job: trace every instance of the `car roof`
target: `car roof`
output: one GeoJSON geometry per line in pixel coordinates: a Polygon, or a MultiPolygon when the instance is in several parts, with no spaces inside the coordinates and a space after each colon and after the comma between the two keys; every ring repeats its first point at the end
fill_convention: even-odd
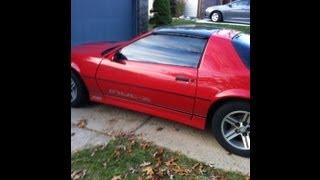
{"type": "Polygon", "coordinates": [[[209,26],[203,25],[179,25],[175,26],[164,26],[156,28],[153,31],[154,34],[176,35],[187,36],[189,36],[201,38],[208,38],[214,33],[221,29],[219,28],[214,28],[209,26]]]}

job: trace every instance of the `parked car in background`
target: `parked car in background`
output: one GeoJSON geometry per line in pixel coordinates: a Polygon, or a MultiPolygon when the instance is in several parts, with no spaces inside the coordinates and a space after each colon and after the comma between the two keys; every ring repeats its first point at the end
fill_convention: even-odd
{"type": "Polygon", "coordinates": [[[250,36],[237,31],[224,29],[215,29],[206,26],[192,25],[183,26],[160,27],[128,41],[115,43],[105,42],[85,44],[74,47],[71,52],[71,107],[78,107],[83,106],[89,101],[113,105],[161,117],[201,129],[205,129],[206,125],[210,125],[213,133],[220,144],[230,152],[249,158],[250,151],[250,36]]]}
{"type": "Polygon", "coordinates": [[[208,7],[205,12],[205,16],[210,19],[214,22],[218,22],[222,21],[231,22],[246,23],[250,23],[250,0],[237,0],[227,4],[214,6],[208,7]]]}

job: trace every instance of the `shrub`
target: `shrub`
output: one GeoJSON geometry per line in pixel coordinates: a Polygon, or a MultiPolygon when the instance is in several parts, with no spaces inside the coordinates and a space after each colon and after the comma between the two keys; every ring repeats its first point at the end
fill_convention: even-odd
{"type": "Polygon", "coordinates": [[[155,25],[155,27],[163,25],[171,24],[172,20],[170,9],[170,4],[169,0],[155,0],[153,4],[152,13],[153,11],[154,15],[150,20],[150,23],[155,25]]]}
{"type": "Polygon", "coordinates": [[[174,17],[181,17],[179,16],[183,15],[185,8],[185,1],[183,0],[170,0],[171,6],[171,15],[174,17]]]}

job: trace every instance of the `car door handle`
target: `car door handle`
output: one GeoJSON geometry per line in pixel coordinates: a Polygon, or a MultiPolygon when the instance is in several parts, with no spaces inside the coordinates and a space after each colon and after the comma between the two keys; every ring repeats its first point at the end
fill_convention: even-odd
{"type": "Polygon", "coordinates": [[[192,79],[189,78],[184,76],[178,76],[174,79],[177,81],[190,82],[192,82],[192,79]]]}

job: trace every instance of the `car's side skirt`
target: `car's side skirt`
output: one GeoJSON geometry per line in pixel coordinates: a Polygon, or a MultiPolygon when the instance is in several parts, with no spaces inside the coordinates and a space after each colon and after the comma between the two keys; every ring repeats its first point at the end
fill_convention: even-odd
{"type": "Polygon", "coordinates": [[[136,102],[117,97],[104,95],[103,97],[91,96],[90,95],[90,100],[93,101],[101,103],[106,104],[112,105],[128,109],[144,113],[163,118],[177,122],[196,128],[200,129],[204,129],[205,128],[206,120],[205,118],[197,116],[192,116],[191,114],[187,114],[185,113],[172,110],[162,107],[155,106],[153,105],[136,102]]]}

